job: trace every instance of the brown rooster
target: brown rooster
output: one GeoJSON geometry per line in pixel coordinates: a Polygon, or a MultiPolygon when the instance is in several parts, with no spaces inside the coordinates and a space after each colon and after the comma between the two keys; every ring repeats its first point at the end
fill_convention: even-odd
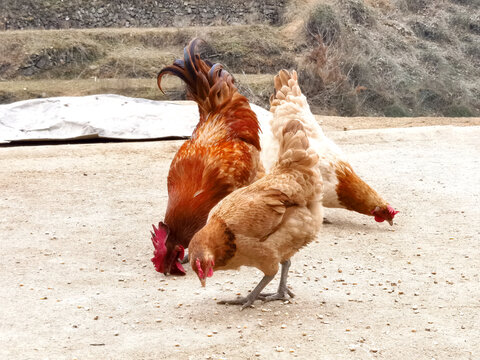
{"type": "Polygon", "coordinates": [[[242,305],[242,309],[251,305],[257,298],[268,301],[285,299],[293,295],[286,284],[290,259],[298,250],[313,240],[322,222],[323,210],[321,203],[322,184],[317,165],[319,156],[309,145],[308,139],[300,122],[296,120],[290,120],[279,135],[280,148],[277,162],[270,173],[248,186],[234,191],[212,209],[207,224],[195,234],[189,246],[190,264],[204,287],[207,277],[212,276],[214,270],[236,269],[241,266],[249,266],[256,267],[264,273],[262,280],[248,296],[220,303],[237,304],[242,305]],[[282,264],[281,279],[277,294],[261,294],[264,287],[273,279],[279,268],[282,264]]]}
{"type": "Polygon", "coordinates": [[[214,65],[206,60],[202,60],[198,52],[199,39],[193,39],[184,50],[184,59],[175,61],[172,65],[160,70],[157,80],[160,89],[163,76],[169,74],[177,76],[185,82],[187,89],[187,97],[194,100],[198,105],[200,118],[191,138],[184,143],[173,158],[167,178],[168,202],[164,221],[159,223],[158,228],[153,225],[152,240],[155,249],[152,261],[159,272],[183,275],[185,272],[179,260],[184,257],[184,249],[187,248],[193,235],[205,225],[209,211],[222,199],[234,190],[247,185],[256,179],[258,175],[263,174],[263,169],[259,157],[260,148],[259,135],[260,130],[256,115],[251,109],[246,97],[240,94],[235,86],[233,77],[218,64],[214,65]]]}

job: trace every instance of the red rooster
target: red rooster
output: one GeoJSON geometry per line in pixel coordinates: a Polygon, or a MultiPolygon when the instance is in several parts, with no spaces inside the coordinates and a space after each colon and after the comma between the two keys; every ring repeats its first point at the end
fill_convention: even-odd
{"type": "Polygon", "coordinates": [[[200,118],[191,138],[182,145],[172,161],[167,179],[168,201],[164,222],[160,222],[157,230],[153,225],[152,240],[155,250],[152,260],[157,271],[171,274],[184,275],[185,271],[180,262],[184,256],[184,252],[194,234],[205,225],[209,211],[222,199],[234,190],[252,183],[259,175],[263,175],[263,167],[260,161],[259,123],[255,114],[251,109],[246,97],[240,94],[234,83],[233,77],[219,64],[214,65],[206,60],[202,60],[198,52],[199,39],[194,39],[184,50],[184,59],[175,61],[172,65],[161,70],[157,78],[158,85],[161,91],[161,80],[165,74],[175,75],[184,81],[187,87],[187,97],[197,102],[200,118]]]}

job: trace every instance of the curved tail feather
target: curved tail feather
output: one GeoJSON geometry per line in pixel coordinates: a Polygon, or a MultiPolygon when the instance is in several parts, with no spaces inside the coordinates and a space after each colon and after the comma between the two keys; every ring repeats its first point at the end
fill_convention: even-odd
{"type": "Polygon", "coordinates": [[[175,60],[173,64],[162,69],[157,76],[157,83],[162,92],[161,81],[166,74],[177,76],[187,85],[187,97],[195,101],[198,105],[200,116],[199,126],[210,117],[214,117],[225,123],[230,128],[232,136],[242,139],[260,149],[259,133],[260,129],[258,121],[248,102],[247,98],[239,93],[232,75],[224,69],[220,63],[213,64],[209,61],[201,59],[198,49],[203,40],[197,38],[192,40],[184,50],[184,58],[175,60]]]}

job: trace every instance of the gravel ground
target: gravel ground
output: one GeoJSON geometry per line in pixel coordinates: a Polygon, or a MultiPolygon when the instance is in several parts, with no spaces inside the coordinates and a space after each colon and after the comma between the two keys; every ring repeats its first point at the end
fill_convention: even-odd
{"type": "Polygon", "coordinates": [[[181,142],[108,143],[46,146],[0,147],[0,277],[2,310],[0,314],[0,359],[291,359],[480,359],[480,280],[480,225],[478,218],[480,171],[480,127],[437,126],[402,129],[335,131],[329,133],[350,156],[353,167],[399,211],[393,227],[375,223],[371,218],[341,210],[326,210],[326,216],[333,224],[324,226],[316,241],[292,258],[289,285],[297,296],[291,303],[256,303],[256,307],[241,311],[236,307],[215,304],[217,300],[244,294],[260,280],[261,274],[254,268],[243,268],[238,271],[216,272],[204,290],[190,268],[186,277],[167,277],[155,272],[150,261],[152,254],[149,232],[152,223],[161,220],[166,206],[166,176],[171,159],[181,142]]]}

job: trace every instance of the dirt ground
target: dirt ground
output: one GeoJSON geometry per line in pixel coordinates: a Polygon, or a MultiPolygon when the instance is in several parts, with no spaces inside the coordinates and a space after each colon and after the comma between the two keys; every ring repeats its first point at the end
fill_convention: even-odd
{"type": "MultiPolygon", "coordinates": [[[[292,258],[289,283],[296,296],[290,303],[256,303],[256,307],[241,311],[236,307],[216,304],[216,300],[244,294],[260,280],[262,274],[254,268],[243,268],[239,271],[216,272],[203,290],[190,268],[186,277],[167,277],[155,272],[150,260],[152,253],[149,231],[152,224],[162,219],[167,202],[166,179],[169,164],[181,141],[0,147],[0,286],[0,359],[405,359],[480,359],[480,249],[479,194],[480,172],[480,127],[447,126],[373,129],[345,131],[341,127],[328,133],[349,155],[353,167],[399,211],[393,227],[376,223],[371,218],[341,210],[326,210],[326,217],[333,223],[323,227],[316,241],[292,258]]],[[[352,121],[344,121],[348,130],[363,127],[352,121]]],[[[385,124],[382,118],[371,123],[385,124]]],[[[269,287],[277,287],[277,279],[269,287]]]]}

